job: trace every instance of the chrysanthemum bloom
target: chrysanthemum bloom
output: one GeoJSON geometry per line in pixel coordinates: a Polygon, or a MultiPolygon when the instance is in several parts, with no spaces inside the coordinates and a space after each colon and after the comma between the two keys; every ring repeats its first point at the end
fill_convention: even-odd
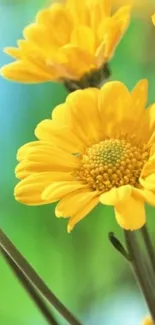
{"type": "Polygon", "coordinates": [[[19,163],[16,169],[16,174],[18,178],[22,179],[15,188],[15,196],[18,201],[28,205],[39,205],[51,203],[60,200],[55,211],[57,217],[69,218],[68,232],[72,229],[76,223],[82,219],[100,202],[105,205],[113,205],[117,221],[122,228],[133,230],[138,229],[145,224],[145,213],[144,202],[155,206],[155,104],[145,110],[147,98],[147,81],[142,79],[130,93],[123,83],[117,81],[106,83],[101,89],[93,88],[75,91],[68,96],[65,103],[56,107],[52,114],[52,120],[48,119],[41,122],[34,131],[39,141],[30,142],[19,149],[17,157],[19,163]]]}
{"type": "Polygon", "coordinates": [[[154,325],[153,321],[152,321],[151,317],[147,317],[143,320],[142,325],[154,325]]]}
{"type": "Polygon", "coordinates": [[[74,89],[81,88],[86,88],[89,86],[97,86],[108,73],[107,68],[107,63],[112,56],[117,45],[128,26],[130,15],[130,6],[121,7],[115,14],[111,16],[110,4],[110,0],[68,0],[53,4],[47,9],[42,10],[37,14],[35,23],[34,23],[25,28],[23,33],[25,40],[19,40],[17,48],[10,47],[3,50],[17,60],[16,61],[3,67],[0,73],[5,77],[15,81],[29,83],[36,83],[54,80],[71,84],[70,88],[74,89]]]}

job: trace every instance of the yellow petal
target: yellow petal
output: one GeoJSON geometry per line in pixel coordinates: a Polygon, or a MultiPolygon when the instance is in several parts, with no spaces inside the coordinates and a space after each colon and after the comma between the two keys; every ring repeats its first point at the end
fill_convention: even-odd
{"type": "Polygon", "coordinates": [[[17,166],[15,171],[18,178],[23,178],[32,173],[36,173],[54,171],[66,171],[70,172],[73,171],[79,167],[80,160],[79,157],[68,153],[56,147],[48,146],[47,147],[43,145],[44,146],[37,147],[37,146],[33,148],[32,146],[22,149],[23,151],[22,155],[24,156],[24,160],[21,161],[17,166]]]}
{"type": "Polygon", "coordinates": [[[125,30],[129,22],[130,18],[131,9],[131,5],[128,5],[120,7],[115,13],[114,12],[113,19],[121,22],[121,27],[122,27],[121,31],[124,32],[124,28],[125,30]]]}
{"type": "Polygon", "coordinates": [[[66,181],[62,181],[58,182],[55,182],[47,187],[43,193],[42,195],[42,199],[46,201],[51,202],[51,203],[59,200],[63,198],[64,196],[77,190],[80,189],[87,187],[87,186],[78,181],[68,181],[64,182],[66,181]]]}
{"type": "Polygon", "coordinates": [[[115,213],[116,219],[119,225],[126,230],[137,230],[139,229],[145,224],[146,220],[144,203],[142,200],[138,200],[133,197],[131,197],[126,200],[122,201],[115,205],[115,213]]]}
{"type": "Polygon", "coordinates": [[[154,155],[155,153],[155,144],[152,144],[150,151],[150,156],[154,155]]]}
{"type": "Polygon", "coordinates": [[[69,42],[70,38],[71,31],[73,27],[73,23],[71,17],[63,5],[59,3],[54,3],[51,8],[52,9],[45,9],[40,11],[37,15],[36,19],[37,23],[46,27],[47,31],[49,31],[53,39],[61,46],[69,42]]]}
{"type": "Polygon", "coordinates": [[[81,90],[71,93],[67,98],[66,102],[67,108],[70,112],[71,120],[72,125],[78,137],[83,143],[87,145],[91,145],[93,143],[99,142],[102,134],[102,132],[99,113],[98,110],[98,102],[99,90],[94,88],[90,89],[81,90]]]}
{"type": "Polygon", "coordinates": [[[108,16],[110,16],[111,8],[111,1],[107,0],[89,0],[88,3],[89,8],[90,12],[90,17],[91,25],[95,32],[98,28],[101,21],[106,20],[104,19],[108,16]]]}
{"type": "Polygon", "coordinates": [[[123,83],[122,83],[118,81],[107,82],[102,88],[101,87],[100,94],[99,108],[102,125],[103,130],[105,135],[108,136],[116,137],[120,135],[120,133],[126,133],[130,132],[131,127],[131,123],[133,119],[133,115],[131,112],[131,96],[128,90],[123,83]]]}
{"type": "Polygon", "coordinates": [[[27,42],[27,44],[35,44],[35,45],[41,53],[47,51],[50,53],[50,50],[52,50],[52,45],[54,46],[52,37],[46,29],[45,26],[39,25],[35,23],[29,25],[24,29],[23,33],[25,38],[27,42]]]}
{"type": "Polygon", "coordinates": [[[151,191],[155,191],[155,173],[150,175],[144,179],[143,178],[139,178],[139,181],[142,186],[147,189],[151,191]]]}
{"type": "Polygon", "coordinates": [[[40,148],[44,150],[48,149],[51,150],[51,143],[50,143],[46,141],[34,141],[27,143],[20,147],[17,153],[17,160],[20,161],[28,158],[29,153],[35,149],[40,148]]]}
{"type": "Polygon", "coordinates": [[[92,28],[90,28],[86,26],[79,26],[73,30],[71,37],[71,44],[80,48],[91,54],[94,54],[95,48],[95,38],[93,33],[91,29],[92,28]]]}
{"type": "Polygon", "coordinates": [[[87,25],[89,21],[89,13],[87,8],[86,3],[87,0],[67,0],[66,3],[66,7],[67,11],[71,14],[74,20],[74,24],[77,25],[83,24],[87,25]]]}
{"type": "Polygon", "coordinates": [[[68,181],[72,178],[70,174],[61,172],[48,172],[46,173],[34,174],[27,177],[23,180],[18,183],[15,188],[14,193],[16,200],[28,205],[36,205],[47,204],[48,202],[42,200],[41,195],[43,192],[53,181],[58,180],[68,179],[68,181]]]}
{"type": "Polygon", "coordinates": [[[131,93],[134,107],[135,112],[136,112],[140,117],[143,112],[144,114],[144,110],[146,106],[148,99],[148,81],[147,79],[143,79],[139,81],[134,88],[131,93]]]}
{"type": "Polygon", "coordinates": [[[153,14],[152,17],[152,21],[155,26],[155,14],[153,14]]]}
{"type": "Polygon", "coordinates": [[[143,79],[138,82],[134,88],[131,93],[132,99],[132,103],[131,107],[132,115],[133,113],[136,118],[134,118],[131,125],[131,129],[132,129],[134,133],[136,129],[136,133],[137,137],[142,138],[143,136],[147,136],[143,134],[147,132],[146,128],[144,133],[145,114],[145,108],[147,103],[148,97],[148,81],[145,79],[143,79]]]}
{"type": "Polygon", "coordinates": [[[111,58],[118,43],[120,41],[128,26],[130,18],[130,6],[126,6],[121,8],[113,15],[111,23],[111,26],[109,26],[109,30],[107,34],[107,40],[106,44],[105,57],[110,58],[111,58]]]}
{"type": "Polygon", "coordinates": [[[64,125],[63,126],[67,124],[66,115],[66,104],[64,103],[62,104],[57,105],[54,109],[53,109],[51,117],[52,117],[52,120],[60,126],[60,125],[64,125]]]}
{"type": "Polygon", "coordinates": [[[98,69],[105,63],[106,59],[104,54],[105,52],[106,44],[105,40],[101,42],[101,43],[96,50],[95,55],[96,60],[96,64],[98,69]]]}
{"type": "Polygon", "coordinates": [[[52,80],[52,75],[45,72],[35,67],[31,64],[27,62],[19,61],[17,61],[9,64],[1,68],[1,75],[5,77],[14,81],[26,83],[37,83],[45,81],[49,81],[52,80]]]}
{"type": "Polygon", "coordinates": [[[20,49],[19,48],[11,47],[6,47],[6,49],[5,47],[3,51],[5,51],[3,52],[9,55],[18,60],[19,58],[20,60],[22,55],[20,49]]]}
{"type": "Polygon", "coordinates": [[[79,211],[73,216],[70,219],[68,224],[67,231],[70,233],[76,224],[89,214],[95,207],[99,202],[98,200],[98,196],[94,197],[79,211]]]}
{"type": "Polygon", "coordinates": [[[83,144],[73,132],[66,126],[58,127],[54,124],[52,120],[42,120],[44,121],[40,122],[35,130],[35,134],[39,140],[49,141],[63,150],[68,152],[75,153],[80,152],[84,150],[84,146],[83,144]]]}
{"type": "Polygon", "coordinates": [[[81,77],[87,72],[96,67],[95,65],[95,61],[94,56],[89,53],[89,52],[84,50],[79,47],[72,45],[68,44],[60,48],[55,59],[55,63],[62,65],[68,71],[68,75],[69,75],[73,76],[69,79],[73,79],[77,80],[81,77]]]}
{"type": "Polygon", "coordinates": [[[32,65],[32,70],[34,69],[37,71],[39,71],[47,74],[51,76],[51,78],[57,78],[58,76],[58,74],[54,68],[50,65],[48,65],[47,60],[47,56],[48,54],[44,47],[38,48],[35,43],[31,43],[25,40],[19,40],[18,43],[19,48],[21,52],[23,62],[26,64],[32,65]]]}
{"type": "Polygon", "coordinates": [[[58,204],[56,208],[55,213],[57,217],[70,217],[76,214],[82,209],[91,201],[93,197],[97,196],[98,193],[94,191],[91,191],[88,187],[87,189],[83,188],[79,190],[74,192],[75,193],[70,193],[63,198],[58,204]]]}
{"type": "Polygon", "coordinates": [[[132,192],[132,187],[129,185],[125,185],[120,187],[111,189],[111,190],[100,195],[99,200],[102,204],[109,205],[116,205],[118,202],[123,201],[127,199],[131,196],[132,192]]]}
{"type": "Polygon", "coordinates": [[[155,206],[155,193],[152,192],[144,188],[144,189],[133,188],[133,194],[134,198],[140,200],[138,199],[143,200],[145,201],[143,202],[145,202],[151,205],[151,206],[155,206]]]}
{"type": "Polygon", "coordinates": [[[154,141],[154,137],[155,125],[155,104],[151,105],[146,111],[145,119],[146,119],[147,124],[145,129],[146,131],[144,132],[147,132],[147,128],[148,130],[148,137],[150,138],[148,143],[151,145],[154,141]]]}
{"type": "Polygon", "coordinates": [[[145,178],[150,175],[155,173],[155,153],[145,164],[141,172],[141,177],[144,178],[145,178]]]}

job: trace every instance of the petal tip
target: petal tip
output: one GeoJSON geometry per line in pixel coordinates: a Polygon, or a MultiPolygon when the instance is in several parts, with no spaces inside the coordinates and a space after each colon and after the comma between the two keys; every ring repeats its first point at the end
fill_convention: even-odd
{"type": "Polygon", "coordinates": [[[68,224],[67,228],[67,232],[70,233],[71,233],[74,227],[69,224],[68,224]]]}
{"type": "Polygon", "coordinates": [[[151,17],[153,25],[155,25],[155,12],[151,17]]]}

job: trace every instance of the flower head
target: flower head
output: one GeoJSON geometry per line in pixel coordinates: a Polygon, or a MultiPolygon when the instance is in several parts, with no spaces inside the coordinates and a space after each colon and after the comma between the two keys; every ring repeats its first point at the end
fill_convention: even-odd
{"type": "Polygon", "coordinates": [[[145,215],[144,202],[155,206],[155,104],[145,110],[147,98],[147,81],[142,79],[130,93],[123,83],[117,81],[106,83],[101,89],[93,88],[78,90],[68,96],[65,103],[56,107],[52,114],[52,119],[42,121],[37,127],[35,131],[38,141],[30,142],[19,149],[17,157],[19,163],[16,169],[16,174],[18,178],[22,179],[15,188],[15,196],[17,200],[25,204],[32,205],[47,204],[60,200],[55,211],[57,217],[69,218],[68,232],[72,229],[75,224],[83,218],[100,202],[105,205],[113,205],[118,224],[125,229],[135,230],[143,226],[145,222],[145,215]]]}
{"type": "Polygon", "coordinates": [[[130,6],[121,7],[115,14],[111,16],[110,4],[110,0],[65,0],[67,1],[56,2],[46,9],[42,10],[37,14],[35,22],[24,29],[24,40],[19,40],[17,48],[10,47],[3,50],[13,57],[16,61],[3,67],[1,70],[2,75],[6,78],[20,82],[32,83],[48,81],[65,81],[63,80],[82,81],[82,88],[87,88],[88,86],[94,86],[94,80],[97,72],[101,70],[101,73],[96,77],[102,79],[102,71],[104,74],[104,68],[112,56],[117,44],[126,30],[129,22],[130,14],[130,6]],[[88,78],[89,82],[86,82],[88,78]]]}

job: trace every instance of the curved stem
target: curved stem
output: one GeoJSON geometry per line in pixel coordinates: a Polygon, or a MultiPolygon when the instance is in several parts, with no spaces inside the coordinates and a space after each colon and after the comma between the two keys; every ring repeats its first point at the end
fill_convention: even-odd
{"type": "Polygon", "coordinates": [[[147,264],[145,260],[144,261],[144,256],[142,255],[141,250],[136,239],[136,235],[135,232],[128,231],[124,231],[127,246],[131,259],[132,266],[141,288],[147,303],[149,309],[153,320],[155,323],[155,289],[154,285],[155,283],[152,283],[149,273],[150,270],[147,268],[147,264]]]}
{"type": "Polygon", "coordinates": [[[151,241],[147,228],[147,227],[145,224],[141,229],[141,233],[146,247],[150,260],[150,261],[152,265],[152,267],[155,273],[155,255],[154,248],[151,241]]]}
{"type": "Polygon", "coordinates": [[[53,293],[44,282],[41,278],[35,271],[22,255],[16,248],[0,228],[0,247],[9,255],[11,259],[18,267],[25,276],[38,290],[48,301],[64,318],[70,325],[81,325],[81,324],[75,317],[61,302],[53,293]]]}

